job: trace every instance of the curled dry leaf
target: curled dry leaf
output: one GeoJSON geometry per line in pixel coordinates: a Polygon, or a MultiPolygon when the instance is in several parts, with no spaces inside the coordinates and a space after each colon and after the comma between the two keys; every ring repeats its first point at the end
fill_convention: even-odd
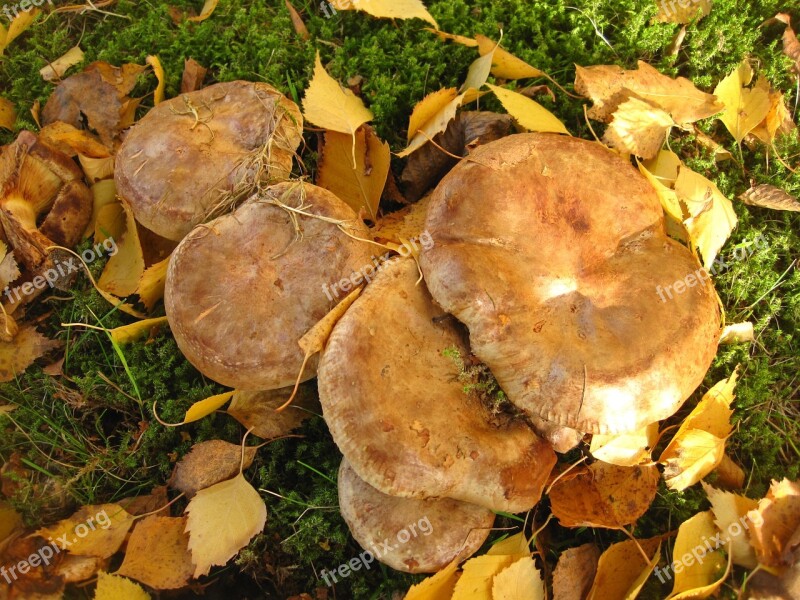
{"type": "Polygon", "coordinates": [[[655,496],[659,479],[659,473],[655,466],[646,466],[622,467],[598,461],[586,469],[572,473],[558,480],[552,487],[549,493],[552,512],[564,527],[579,527],[583,526],[617,528],[632,523],[646,512],[655,496]]]}
{"type": "Polygon", "coordinates": [[[791,25],[791,16],[787,13],[778,13],[773,19],[786,24],[782,39],[783,45],[783,51],[786,56],[795,61],[794,71],[800,76],[800,43],[791,25]]]}
{"type": "Polygon", "coordinates": [[[600,553],[596,545],[591,542],[583,545],[565,550],[560,556],[553,574],[553,600],[583,600],[591,587],[595,577],[600,553]]]}
{"type": "Polygon", "coordinates": [[[317,52],[313,77],[310,82],[302,102],[304,116],[310,123],[332,131],[353,135],[359,127],[373,118],[373,114],[353,92],[342,86],[328,74],[321,63],[319,52],[317,52]]]}
{"type": "Polygon", "coordinates": [[[643,540],[630,540],[612,545],[601,555],[597,566],[597,570],[593,583],[586,600],[604,600],[608,599],[631,600],[635,599],[648,577],[660,560],[660,538],[651,538],[643,540]],[[652,558],[647,562],[644,557],[643,553],[652,558]]]}
{"type": "Polygon", "coordinates": [[[84,57],[84,53],[78,45],[76,45],[67,51],[65,54],[51,62],[40,70],[40,74],[45,81],[52,81],[60,78],[65,74],[68,69],[82,61],[84,57]]]}
{"type": "Polygon", "coordinates": [[[210,440],[195,444],[189,453],[180,460],[176,465],[169,483],[171,487],[184,493],[191,499],[198,491],[230,478],[239,473],[240,468],[247,469],[252,463],[257,451],[257,447],[244,447],[244,461],[242,461],[242,449],[241,445],[229,443],[221,440],[210,440]]]}
{"type": "Polygon", "coordinates": [[[90,133],[77,128],[70,124],[57,121],[44,126],[40,132],[40,140],[52,147],[70,156],[80,155],[92,158],[107,158],[112,156],[110,150],[90,133]]]}
{"type": "Polygon", "coordinates": [[[756,510],[758,506],[758,501],[730,492],[722,491],[703,482],[703,488],[711,505],[711,509],[716,527],[721,533],[719,537],[725,544],[725,549],[732,557],[733,563],[751,569],[756,567],[758,562],[751,544],[749,531],[752,524],[748,515],[749,511],[756,510]]]}
{"type": "Polygon", "coordinates": [[[219,0],[205,0],[203,7],[202,7],[200,15],[187,18],[190,21],[197,22],[201,22],[209,18],[216,8],[219,0]]]}
{"type": "Polygon", "coordinates": [[[188,549],[189,537],[185,531],[187,518],[183,517],[164,517],[152,515],[145,518],[135,526],[128,542],[124,559],[117,573],[136,580],[158,590],[178,589],[186,585],[192,576],[194,570],[191,554],[188,549]]]}
{"type": "Polygon", "coordinates": [[[768,184],[761,184],[752,187],[740,195],[740,199],[747,205],[755,206],[777,210],[800,212],[800,202],[785,191],[775,186],[768,184]]]}
{"type": "Polygon", "coordinates": [[[166,83],[164,70],[159,58],[154,55],[148,55],[146,58],[146,63],[152,67],[158,83],[154,93],[154,105],[160,104],[165,98],[165,87],[166,83]]]}
{"type": "Polygon", "coordinates": [[[297,34],[301,39],[306,40],[310,39],[310,35],[308,30],[303,21],[301,16],[289,0],[285,0],[285,5],[290,15],[294,29],[297,34]]]}
{"type": "Polygon", "coordinates": [[[189,535],[189,547],[195,567],[194,574],[195,578],[208,574],[212,566],[222,566],[234,556],[256,535],[262,532],[266,523],[267,513],[266,506],[258,493],[244,478],[241,473],[235,477],[199,491],[189,503],[186,509],[188,516],[186,530],[189,535]]]}
{"type": "Polygon", "coordinates": [[[150,600],[151,596],[140,586],[132,581],[123,577],[106,573],[101,571],[98,577],[94,600],[150,600]]]}
{"type": "Polygon", "coordinates": [[[208,70],[192,58],[185,59],[180,90],[181,94],[195,91],[203,87],[203,82],[208,70]]]}
{"type": "Polygon", "coordinates": [[[748,517],[753,525],[751,532],[751,543],[756,553],[759,563],[767,567],[780,568],[789,566],[800,560],[800,483],[784,479],[779,482],[773,480],[766,497],[758,502],[758,508],[748,512],[748,517]]]}
{"type": "Polygon", "coordinates": [[[321,409],[316,393],[316,384],[301,384],[297,394],[291,405],[281,412],[275,410],[284,404],[291,394],[293,388],[284,388],[276,390],[254,392],[248,391],[235,391],[227,412],[255,435],[264,439],[273,439],[287,434],[314,414],[319,414],[321,409]]]}
{"type": "Polygon", "coordinates": [[[113,329],[108,332],[114,342],[121,346],[128,344],[141,339],[146,336],[152,335],[153,331],[168,324],[167,317],[157,317],[159,318],[146,319],[113,329]]]}
{"type": "Polygon", "coordinates": [[[103,206],[98,214],[95,226],[95,241],[104,243],[108,240],[116,245],[117,250],[109,259],[98,282],[98,287],[107,293],[122,297],[126,297],[136,292],[145,269],[143,253],[134,216],[130,207],[124,200],[103,206]]]}
{"type": "Polygon", "coordinates": [[[183,423],[185,424],[199,420],[221,408],[225,403],[229,401],[235,391],[230,391],[220,394],[211,396],[193,403],[187,411],[183,423]]]}
{"type": "Polygon", "coordinates": [[[0,341],[0,383],[12,381],[21,374],[36,360],[54,349],[59,348],[61,344],[57,341],[49,339],[37,332],[34,326],[25,325],[21,327],[12,340],[8,342],[0,341]]]}
{"type": "Polygon", "coordinates": [[[713,539],[717,532],[712,511],[706,511],[697,514],[687,520],[680,525],[673,550],[674,565],[681,565],[677,568],[673,567],[674,583],[671,598],[678,600],[699,600],[715,594],[729,574],[730,564],[719,549],[709,550],[703,541],[713,539]]]}
{"type": "Polygon", "coordinates": [[[117,504],[85,505],[70,517],[61,521],[50,527],[43,528],[36,532],[40,536],[47,538],[72,554],[102,558],[108,558],[118,551],[126,537],[129,530],[133,523],[133,516],[117,504]]]}

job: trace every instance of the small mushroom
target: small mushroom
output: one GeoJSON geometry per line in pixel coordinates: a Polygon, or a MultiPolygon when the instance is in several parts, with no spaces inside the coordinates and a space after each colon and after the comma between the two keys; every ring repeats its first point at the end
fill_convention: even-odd
{"type": "Polygon", "coordinates": [[[130,203],[137,221],[160,236],[177,241],[184,237],[194,226],[222,213],[250,195],[257,185],[286,180],[291,172],[293,155],[302,138],[302,115],[294,103],[267,84],[242,81],[234,81],[214,85],[162,102],[130,129],[121,145],[116,159],[115,178],[118,194],[130,203]]]}
{"type": "Polygon", "coordinates": [[[318,383],[323,415],[340,450],[361,478],[385,494],[418,499],[448,497],[492,509],[513,512],[528,510],[536,504],[557,457],[551,447],[539,438],[525,421],[506,414],[497,415],[475,395],[466,393],[459,379],[459,368],[446,351],[455,350],[468,356],[465,336],[455,320],[432,302],[412,259],[396,259],[383,264],[371,283],[337,323],[320,360],[318,383]]]}
{"type": "Polygon", "coordinates": [[[597,143],[552,134],[519,134],[480,147],[443,179],[431,197],[426,226],[434,242],[421,253],[421,266],[433,298],[468,327],[473,352],[488,365],[511,401],[528,413],[556,425],[591,433],[618,434],[671,416],[701,382],[716,352],[720,318],[715,292],[691,251],[666,236],[662,207],[654,190],[630,163],[597,143]],[[691,287],[663,302],[657,291],[689,276],[697,278],[691,287]]]}
{"type": "MultiPolygon", "coordinates": [[[[327,190],[298,182],[285,182],[271,187],[248,200],[233,212],[197,227],[178,245],[170,261],[165,288],[165,307],[171,328],[179,347],[190,362],[205,375],[224,385],[245,390],[269,390],[294,385],[304,357],[297,341],[333,308],[324,290],[370,263],[370,244],[355,240],[368,237],[367,229],[349,206],[327,190]]],[[[315,375],[317,358],[310,359],[303,381],[315,375]]]]}
{"type": "Polygon", "coordinates": [[[338,484],[340,511],[356,541],[374,557],[396,570],[412,573],[438,572],[457,557],[464,559],[475,553],[487,538],[495,519],[493,511],[475,505],[446,498],[421,500],[386,495],[363,481],[344,458],[339,469],[338,484]]]}

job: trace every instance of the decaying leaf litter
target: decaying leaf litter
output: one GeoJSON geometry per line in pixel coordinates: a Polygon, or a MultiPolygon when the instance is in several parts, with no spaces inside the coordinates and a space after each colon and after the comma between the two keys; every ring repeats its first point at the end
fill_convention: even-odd
{"type": "MultiPolygon", "coordinates": [[[[688,80],[665,76],[643,61],[628,71],[614,65],[577,66],[574,90],[592,101],[587,117],[608,124],[602,139],[618,156],[591,142],[570,141],[568,128],[515,82],[542,77],[563,92],[556,80],[503,50],[496,40],[438,34],[479,51],[461,85],[426,95],[410,115],[407,148],[396,148],[399,158],[439,150],[461,105],[482,103],[490,91],[519,129],[554,135],[479,136],[456,143],[452,164],[421,175],[432,187],[451,168],[432,196],[406,212],[399,225],[382,226],[382,214],[402,193],[391,180],[389,148],[366,123],[375,118],[359,96],[330,77],[319,57],[300,109],[275,89],[243,81],[197,88],[198,68],[186,62],[187,95],[165,99],[165,71],[154,54],[145,60],[158,82],[146,117],[129,94],[147,66],[95,63],[60,83],[42,111],[40,138],[24,133],[4,153],[4,282],[37,291],[53,271],[66,291],[77,283],[60,280],[72,254],[54,254],[52,246],[76,245],[38,215],[74,206],[58,223],[92,236],[94,244],[114,240],[116,250],[92,283],[109,303],[134,318],[146,318],[165,293],[167,314],[108,331],[101,322],[66,325],[100,329],[126,369],[125,345],[146,343],[168,324],[183,353],[207,376],[235,388],[191,405],[181,423],[197,422],[232,400],[228,413],[264,439],[281,437],[319,407],[307,404],[308,384],[296,385],[318,373],[322,411],[345,458],[353,461],[353,486],[339,490],[340,503],[357,484],[375,505],[429,507],[449,500],[502,513],[531,510],[523,530],[463,563],[482,540],[465,549],[457,540],[430,569],[440,572],[409,590],[409,597],[539,598],[556,589],[549,523],[537,502],[543,491],[561,527],[631,528],[651,504],[660,478],[673,490],[685,490],[715,472],[717,484],[742,488],[735,461],[725,454],[739,369],[712,387],[676,427],[660,426],[698,385],[710,363],[722,325],[709,275],[737,224],[737,205],[713,183],[713,169],[701,175],[668,149],[671,138],[696,134],[700,119],[718,119],[734,141],[697,136],[718,157],[741,161],[743,144],[764,146],[769,159],[791,164],[775,143],[796,134],[789,104],[748,59],[707,93],[688,80]],[[626,233],[601,231],[588,245],[538,262],[536,248],[514,248],[533,284],[515,280],[508,299],[489,294],[510,255],[488,246],[483,228],[519,245],[519,231],[562,238],[619,222],[630,196],[603,199],[602,211],[588,212],[578,203],[566,217],[566,227],[530,219],[523,206],[499,203],[481,217],[465,197],[455,210],[441,199],[475,190],[476,181],[491,179],[484,193],[552,187],[556,195],[581,197],[556,157],[582,155],[600,173],[623,173],[625,184],[649,199],[632,211],[641,221],[640,240],[610,255],[603,247],[626,233]],[[697,319],[650,345],[683,343],[682,363],[660,348],[659,366],[682,385],[641,387],[649,372],[627,372],[613,380],[637,388],[608,397],[608,390],[589,378],[581,317],[591,317],[618,335],[630,334],[623,321],[568,302],[578,283],[626,306],[641,321],[697,319]],[[515,325],[540,302],[577,336],[570,357],[584,366],[547,390],[518,377],[519,365],[507,364],[508,349],[528,345],[515,325]],[[424,448],[438,435],[454,437],[477,428],[487,433],[467,456],[496,453],[488,464],[508,464],[521,490],[506,489],[460,458],[461,446],[431,462],[426,475],[460,474],[452,484],[402,483],[403,460],[363,460],[355,447],[424,448]],[[395,370],[421,385],[404,387],[400,397],[412,407],[436,390],[443,419],[431,414],[405,422],[376,400],[398,394],[396,383],[370,379],[376,367],[379,379],[395,370]],[[236,86],[268,112],[261,131],[243,133],[213,105],[231,100],[236,86]],[[629,297],[648,286],[648,262],[678,265],[667,307],[643,307],[629,297]],[[315,184],[295,180],[289,171],[304,125],[322,128],[315,184]],[[195,162],[184,155],[190,146],[225,148],[201,170],[208,182],[174,179],[195,162]],[[261,351],[263,331],[247,321],[269,322],[285,343],[261,351]],[[411,437],[377,439],[366,424],[374,417],[387,434],[403,423],[411,437]],[[260,314],[255,298],[273,295],[287,304],[260,314]],[[575,267],[571,257],[609,262],[597,273],[575,267]],[[532,165],[539,176],[520,185],[526,171],[497,168],[502,163],[532,165]],[[694,269],[682,283],[680,260],[658,256],[659,243],[694,269]],[[236,274],[231,254],[260,257],[236,274]],[[389,251],[407,257],[375,265],[369,255],[389,251]],[[439,222],[463,228],[455,246],[439,222]],[[233,277],[244,291],[262,285],[236,305],[233,277]],[[164,164],[154,141],[177,149],[164,164]],[[420,250],[411,242],[427,232],[435,243],[420,250]],[[637,275],[626,287],[613,283],[617,273],[637,275]],[[377,358],[363,331],[382,340],[377,358]],[[558,460],[537,432],[561,453],[588,442],[558,460]],[[465,278],[450,272],[453,262],[475,274],[465,278]],[[652,234],[664,228],[685,246],[652,234]],[[475,315],[484,293],[493,307],[475,315]],[[485,330],[501,338],[492,345],[481,341],[485,330]],[[236,346],[252,340],[254,349],[237,355],[236,346]],[[250,212],[282,232],[272,235],[250,212]],[[316,292],[336,282],[333,296],[316,292]],[[246,414],[233,405],[254,402],[246,414]],[[376,240],[359,217],[376,228],[376,240]],[[420,362],[420,346],[432,354],[420,362]],[[43,179],[55,188],[43,194],[43,179]]],[[[257,447],[231,445],[213,449],[215,461],[200,461],[202,442],[177,464],[170,485],[192,497],[182,514],[164,501],[137,515],[116,504],[89,504],[36,535],[73,532],[94,514],[112,515],[110,527],[71,548],[53,573],[36,572],[4,593],[60,592],[65,584],[97,580],[97,597],[148,597],[148,591],[180,588],[236,555],[266,526],[268,508],[283,499],[260,494],[245,478],[257,447]],[[171,534],[147,554],[154,518],[171,534]],[[177,564],[170,576],[163,573],[164,560],[177,564]]],[[[571,586],[581,598],[634,597],[670,563],[661,548],[672,547],[675,597],[705,597],[723,586],[738,590],[745,579],[725,580],[735,565],[756,571],[751,589],[791,588],[796,581],[797,485],[784,478],[761,501],[704,486],[712,508],[648,539],[631,538],[585,555],[593,576],[571,586]],[[733,538],[692,567],[679,557],[718,532],[733,538]],[[753,525],[733,537],[736,518],[753,525]]],[[[4,377],[10,382],[41,356],[55,361],[54,342],[36,332],[39,306],[33,293],[4,308],[4,377]]],[[[755,181],[742,200],[773,210],[797,210],[790,193],[755,181]]],[[[4,506],[4,553],[14,558],[31,545],[13,508],[4,506]]],[[[367,11],[379,17],[431,17],[374,2],[367,11]]],[[[36,19],[27,13],[3,34],[7,46],[36,19]]],[[[41,74],[44,79],[64,76],[77,51],[41,74]]],[[[794,58],[790,17],[782,13],[784,52],[794,58]]],[[[419,560],[413,552],[392,567],[416,573],[419,560]]],[[[365,546],[386,524],[357,534],[353,517],[347,523],[365,546]]],[[[217,3],[208,1],[195,21],[212,18],[217,3]]],[[[559,362],[558,338],[541,343],[559,362]]],[[[538,336],[547,319],[531,319],[530,328],[538,336]]],[[[441,537],[451,525],[445,518],[435,523],[441,537]]],[[[635,344],[613,356],[624,364],[635,344]]],[[[589,332],[597,343],[610,344],[605,336],[589,332]]],[[[672,15],[680,23],[700,15],[672,15]]],[[[527,376],[542,380],[534,364],[527,376]]]]}

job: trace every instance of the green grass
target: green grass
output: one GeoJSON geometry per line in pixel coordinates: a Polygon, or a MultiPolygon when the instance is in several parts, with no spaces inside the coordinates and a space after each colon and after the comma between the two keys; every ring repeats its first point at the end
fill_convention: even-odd
{"type": "MultiPolygon", "coordinates": [[[[51,298],[36,308],[46,332],[65,341],[64,377],[53,379],[34,366],[15,382],[0,385],[0,403],[16,403],[20,408],[0,419],[0,460],[13,462],[13,501],[31,527],[64,516],[80,504],[110,502],[146,492],[166,481],[175,462],[198,441],[217,438],[238,443],[244,428],[221,414],[178,429],[164,429],[152,417],[154,400],[163,420],[178,423],[191,402],[223,390],[187,364],[168,332],[117,351],[102,331],[61,327],[61,323],[83,323],[111,328],[130,321],[95,294],[84,278],[67,299],[51,298]]],[[[42,80],[37,71],[79,41],[89,61],[143,62],[148,54],[158,55],[167,73],[167,97],[178,94],[184,59],[191,57],[210,69],[209,81],[242,79],[267,81],[298,101],[309,79],[317,50],[330,73],[341,81],[360,74],[364,100],[374,113],[377,132],[398,151],[403,145],[409,113],[423,96],[442,87],[459,85],[476,53],[471,49],[443,43],[421,29],[424,23],[381,20],[343,11],[327,20],[312,0],[296,1],[312,37],[307,43],[297,37],[282,1],[224,0],[206,22],[173,24],[167,8],[200,10],[201,0],[162,2],[121,0],[108,9],[115,14],[54,15],[17,39],[0,60],[0,94],[20,108],[17,128],[36,129],[29,110],[36,100],[45,103],[54,86],[42,80]]],[[[758,26],[790,3],[768,0],[748,2],[717,0],[710,16],[691,26],[678,56],[665,53],[678,27],[653,23],[655,3],[626,0],[440,0],[427,3],[442,29],[456,34],[498,36],[502,28],[504,46],[570,88],[575,65],[616,63],[630,68],[643,59],[668,74],[686,76],[706,91],[748,55],[794,107],[798,99],[790,61],[780,53],[780,28],[758,26]]],[[[727,447],[747,473],[747,495],[762,496],[773,478],[800,477],[800,418],[798,368],[800,364],[800,277],[794,261],[800,256],[800,216],[749,207],[733,200],[740,224],[720,255],[730,257],[737,246],[763,234],[768,246],[719,274],[714,280],[730,321],[753,320],[756,330],[755,344],[722,347],[702,387],[671,422],[680,421],[708,387],[743,364],[735,405],[736,430],[727,447]]],[[[340,457],[320,417],[302,426],[303,439],[280,440],[262,448],[246,476],[266,499],[269,513],[267,529],[219,574],[222,581],[207,591],[212,596],[233,585],[245,596],[277,598],[315,590],[319,569],[332,569],[360,552],[338,513],[335,480],[340,457]]],[[[669,143],[689,166],[714,180],[729,198],[736,198],[752,181],[775,184],[800,197],[800,178],[760,148],[741,147],[742,164],[731,161],[716,164],[688,133],[675,132],[669,143]]],[[[699,485],[679,494],[662,487],[653,505],[638,525],[636,535],[652,535],[670,530],[707,505],[699,485]]],[[[393,590],[405,588],[416,579],[380,567],[354,574],[336,588],[337,598],[389,598],[393,590]]],[[[592,138],[583,116],[583,103],[555,90],[557,100],[541,99],[577,136],[592,138]]],[[[550,553],[590,539],[606,545],[623,537],[608,531],[562,529],[556,526],[550,534],[550,553]]],[[[708,120],[700,128],[733,151],[732,140],[718,121],[708,120]]],[[[779,142],[778,149],[785,161],[797,166],[800,144],[796,138],[779,142]]],[[[133,95],[148,95],[156,86],[152,74],[142,76],[133,95]]],[[[305,163],[314,173],[316,134],[308,133],[305,163]]],[[[666,592],[651,581],[643,597],[662,598],[666,592]]],[[[1,131],[0,143],[12,142],[16,132],[1,131]]],[[[142,101],[142,113],[152,106],[152,96],[142,101]]],[[[403,163],[395,159],[393,169],[398,174],[403,163]]],[[[99,274],[102,261],[91,266],[99,274]]]]}

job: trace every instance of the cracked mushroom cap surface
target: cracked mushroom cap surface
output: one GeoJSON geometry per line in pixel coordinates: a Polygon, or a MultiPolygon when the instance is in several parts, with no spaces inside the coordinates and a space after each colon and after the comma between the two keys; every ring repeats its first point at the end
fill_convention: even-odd
{"type": "MultiPolygon", "coordinates": [[[[271,187],[249,199],[233,212],[194,229],[176,248],[169,263],[165,289],[165,307],[170,326],[180,349],[199,371],[221,384],[243,390],[270,390],[294,385],[305,355],[298,345],[299,339],[330,311],[335,303],[325,294],[325,289],[370,263],[371,245],[349,237],[367,238],[367,229],[350,207],[329,191],[309,184],[286,182],[271,187]],[[296,208],[315,216],[300,215],[275,203],[296,208]],[[323,219],[331,219],[341,223],[347,234],[334,223],[323,219]]],[[[303,381],[315,376],[317,359],[313,357],[307,364],[303,381]]]]}
{"type": "Polygon", "coordinates": [[[386,495],[363,481],[344,458],[338,473],[338,490],[340,511],[356,541],[376,558],[396,570],[412,573],[431,573],[439,571],[458,556],[462,559],[469,557],[479,549],[488,536],[496,516],[491,510],[476,505],[447,498],[437,499],[415,499],[386,495]]]}
{"type": "Polygon", "coordinates": [[[526,421],[503,414],[494,414],[477,395],[466,393],[459,378],[460,368],[449,354],[455,350],[462,356],[470,355],[461,328],[453,318],[432,302],[412,259],[388,261],[335,326],[320,359],[318,385],[323,414],[338,447],[360,477],[385,494],[414,498],[451,498],[497,510],[516,512],[528,510],[538,502],[544,485],[556,459],[553,449],[535,434],[526,421]]]}
{"type": "Polygon", "coordinates": [[[426,226],[435,243],[421,253],[421,266],[433,298],[468,327],[473,352],[491,369],[510,400],[529,414],[579,431],[607,434],[627,432],[672,415],[701,382],[716,352],[721,321],[715,291],[691,251],[666,236],[663,212],[655,191],[629,162],[597,143],[551,134],[517,134],[480,147],[444,178],[432,196],[426,226]],[[678,281],[691,282],[682,293],[658,294],[678,281]]]}
{"type": "Polygon", "coordinates": [[[164,101],[152,109],[128,131],[116,157],[115,178],[118,194],[129,202],[138,222],[166,239],[180,240],[195,226],[222,212],[235,201],[238,194],[251,189],[255,183],[267,184],[286,180],[291,172],[293,155],[302,138],[302,116],[297,106],[270,85],[256,82],[235,81],[217,84],[164,101]]]}

